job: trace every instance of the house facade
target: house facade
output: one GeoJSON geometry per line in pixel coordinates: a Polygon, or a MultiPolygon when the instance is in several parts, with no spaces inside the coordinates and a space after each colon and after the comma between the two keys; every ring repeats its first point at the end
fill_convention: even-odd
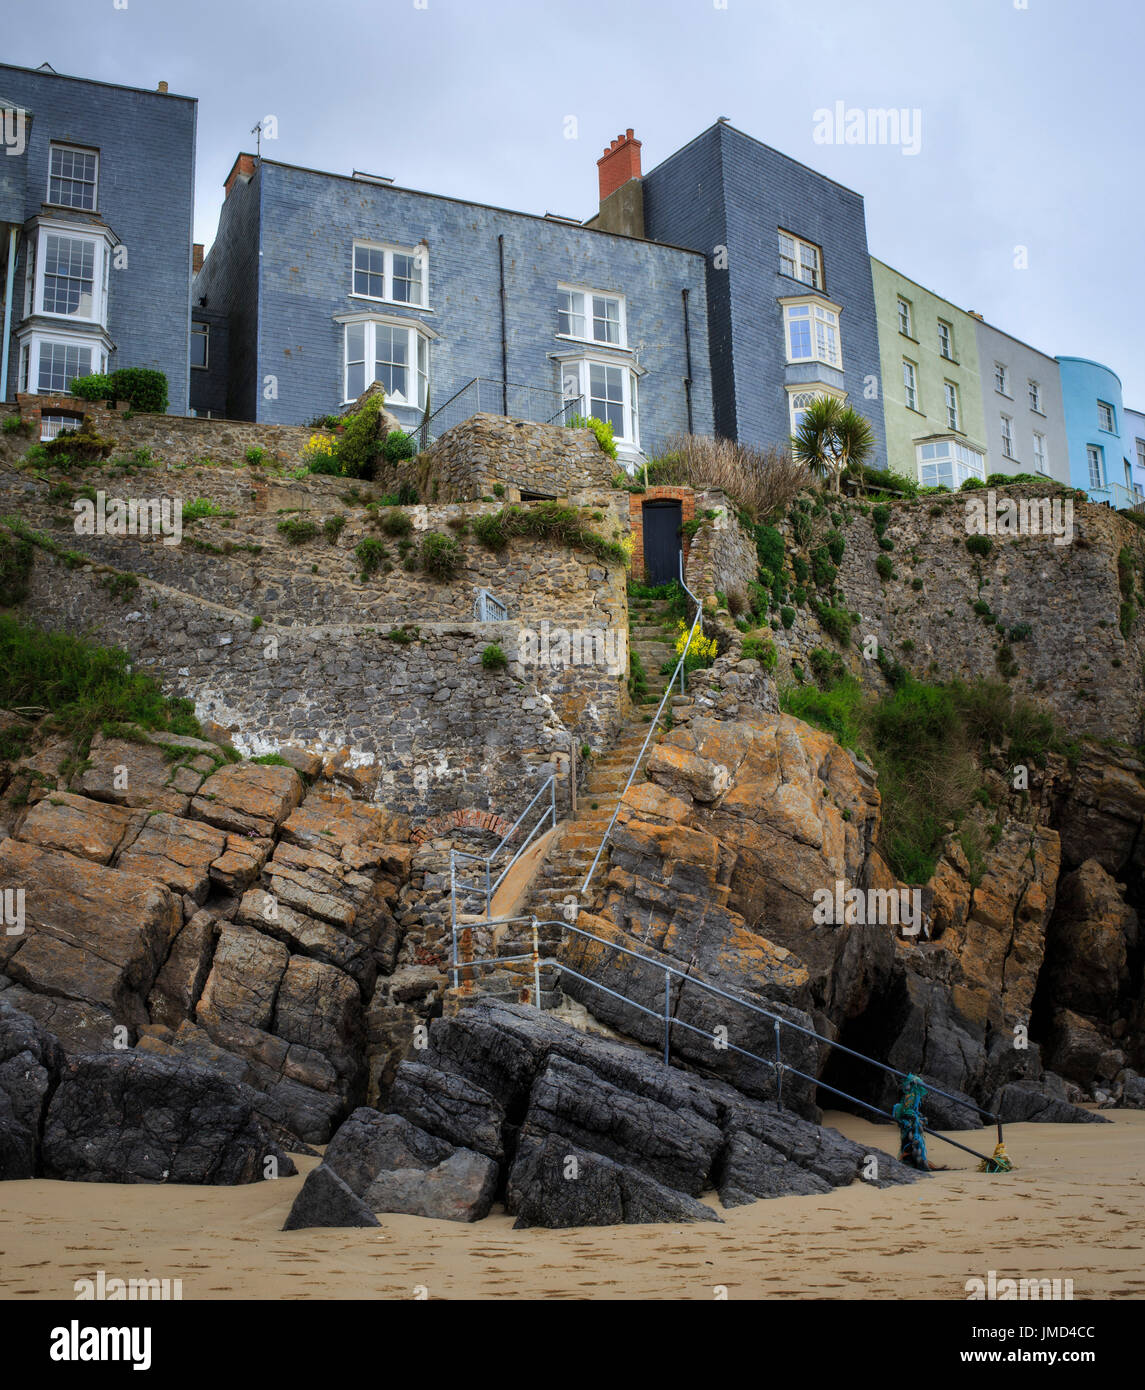
{"type": "Polygon", "coordinates": [[[878,326],[888,462],[891,470],[930,486],[957,488],[970,476],[984,481],[989,468],[975,320],[968,314],[872,256],[871,263],[878,326]]]}
{"type": "Polygon", "coordinates": [[[1131,409],[1126,407],[1123,412],[1124,425],[1123,433],[1132,451],[1131,457],[1133,488],[1138,500],[1137,505],[1145,501],[1145,412],[1131,409]]]}
{"type": "Polygon", "coordinates": [[[6,401],[23,392],[64,396],[75,377],[125,367],[157,368],[167,376],[170,413],[185,414],[188,406],[189,327],[196,116],[196,100],[167,93],[165,82],[151,92],[58,74],[48,68],[32,69],[0,65],[0,91],[5,149],[0,161],[0,299],[3,309],[0,379],[6,401]]]}
{"type": "Polygon", "coordinates": [[[1136,452],[1135,441],[1124,432],[1126,425],[1120,378],[1107,366],[1089,359],[1073,357],[1059,357],[1072,486],[1087,491],[1091,500],[1119,509],[1136,505],[1138,499],[1133,486],[1133,469],[1136,452]]]}
{"type": "Polygon", "coordinates": [[[1066,485],[1071,482],[1070,454],[1063,399],[1063,380],[1058,361],[985,322],[979,315],[972,315],[975,324],[990,473],[1040,473],[1066,485]]]}
{"type": "Polygon", "coordinates": [[[205,392],[225,377],[226,412],[233,418],[295,424],[343,409],[375,380],[384,386],[387,406],[407,429],[433,416],[451,425],[450,402],[458,400],[456,419],[487,410],[545,422],[581,414],[611,422],[621,459],[631,463],[679,431],[712,432],[704,261],[693,251],[590,228],[566,219],[529,215],[405,189],[369,176],[344,176],[281,164],[240,154],[226,182],[218,233],[193,284],[193,327],[206,326],[205,392]],[[225,372],[213,366],[209,314],[225,314],[228,334],[225,372]]]}
{"type": "Polygon", "coordinates": [[[628,131],[600,160],[602,205],[594,222],[696,249],[705,257],[709,325],[708,344],[715,433],[755,446],[786,445],[808,403],[818,394],[842,397],[869,419],[875,436],[874,465],[885,466],[886,454],[877,324],[862,197],[720,121],[644,176],[640,174],[639,145],[628,131]]]}

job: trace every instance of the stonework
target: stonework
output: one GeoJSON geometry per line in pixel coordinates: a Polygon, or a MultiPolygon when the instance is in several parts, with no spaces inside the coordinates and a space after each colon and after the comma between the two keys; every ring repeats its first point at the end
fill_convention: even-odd
{"type": "Polygon", "coordinates": [[[429,447],[423,462],[440,487],[440,500],[475,501],[492,494],[497,484],[508,490],[506,500],[520,500],[520,494],[562,498],[587,489],[607,488],[618,467],[602,450],[591,430],[541,424],[489,414],[478,414],[448,430],[429,447]]]}

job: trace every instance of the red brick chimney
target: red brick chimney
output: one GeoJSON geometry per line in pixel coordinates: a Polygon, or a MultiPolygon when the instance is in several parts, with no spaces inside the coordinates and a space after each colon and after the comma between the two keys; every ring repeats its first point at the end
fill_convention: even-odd
{"type": "Polygon", "coordinates": [[[641,179],[641,142],[635,139],[633,130],[629,127],[623,135],[614,139],[598,161],[599,195],[601,203],[630,179],[641,179]]]}
{"type": "Polygon", "coordinates": [[[193,275],[198,273],[202,267],[204,260],[204,244],[200,243],[193,243],[193,252],[192,271],[193,275]]]}
{"type": "Polygon", "coordinates": [[[240,179],[244,182],[248,182],[255,172],[255,158],[247,154],[239,154],[225,182],[225,197],[229,197],[234,186],[240,179]]]}

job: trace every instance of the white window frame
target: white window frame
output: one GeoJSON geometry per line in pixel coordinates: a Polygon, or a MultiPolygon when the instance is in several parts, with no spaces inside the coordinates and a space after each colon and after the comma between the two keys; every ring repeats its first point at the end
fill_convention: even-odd
{"type": "Polygon", "coordinates": [[[1116,413],[1112,404],[1099,399],[1097,403],[1098,411],[1098,423],[1101,430],[1112,434],[1116,434],[1116,413]],[[1108,417],[1108,423],[1105,422],[1108,417]]]}
{"type": "Polygon", "coordinates": [[[1030,409],[1040,414],[1044,413],[1042,410],[1042,395],[1040,383],[1033,379],[1028,379],[1028,396],[1030,404],[1030,409]]]}
{"type": "Polygon", "coordinates": [[[961,431],[961,425],[960,402],[957,384],[946,379],[944,383],[944,404],[949,428],[956,431],[961,431]]]}
{"type": "Polygon", "coordinates": [[[190,338],[200,337],[203,339],[204,357],[204,362],[200,364],[190,361],[191,370],[209,370],[210,356],[210,323],[192,320],[190,338]]]}
{"type": "Polygon", "coordinates": [[[101,374],[107,371],[108,350],[104,341],[80,334],[46,330],[32,332],[21,342],[21,356],[20,377],[24,389],[34,395],[70,395],[70,382],[63,388],[41,386],[41,357],[43,348],[59,346],[90,352],[90,364],[86,370],[78,370],[75,375],[101,374]]]}
{"type": "Polygon", "coordinates": [[[1139,437],[1135,437],[1135,444],[1138,466],[1145,470],[1145,440],[1139,437]]]}
{"type": "Polygon", "coordinates": [[[1012,461],[1017,461],[1017,457],[1014,451],[1014,439],[1013,418],[1003,412],[1000,416],[1000,423],[1003,452],[1004,457],[1012,461]]]}
{"type": "Polygon", "coordinates": [[[944,485],[956,491],[970,477],[985,481],[985,456],[962,441],[952,438],[929,440],[916,445],[916,463],[919,483],[923,486],[933,486],[944,485]],[[948,478],[941,477],[944,464],[948,467],[949,474],[948,478]]]}
{"type": "Polygon", "coordinates": [[[824,397],[831,397],[845,402],[847,398],[845,393],[821,383],[813,383],[787,387],[790,432],[793,437],[798,433],[800,413],[814,400],[824,397]]]}
{"type": "Polygon", "coordinates": [[[569,283],[557,283],[558,297],[557,337],[565,340],[595,344],[604,347],[626,349],[628,341],[627,334],[626,297],[622,294],[569,283]],[[595,331],[597,321],[596,300],[617,304],[618,340],[614,342],[610,339],[597,337],[595,331]],[[584,326],[584,334],[578,334],[571,330],[571,319],[581,319],[584,326]],[[565,331],[560,328],[561,315],[566,315],[570,321],[570,331],[565,331]],[[567,310],[562,301],[566,294],[569,298],[567,310]],[[578,298],[580,302],[579,311],[575,306],[578,298]]]}
{"type": "Polygon", "coordinates": [[[382,328],[407,334],[407,383],[412,382],[415,387],[414,399],[386,390],[386,405],[424,411],[429,384],[429,347],[432,337],[418,322],[387,317],[350,316],[339,320],[343,329],[342,350],[343,404],[354,402],[362,392],[351,394],[349,383],[350,363],[348,347],[349,332],[353,328],[362,328],[364,341],[363,391],[379,379],[376,374],[377,354],[377,329],[382,328]]]}
{"type": "Polygon", "coordinates": [[[370,302],[423,310],[429,307],[428,267],[429,263],[428,251],[424,244],[412,247],[357,238],[352,242],[350,298],[370,302]],[[421,301],[416,301],[395,298],[393,293],[394,281],[394,255],[413,258],[421,272],[421,301]],[[383,282],[383,292],[381,296],[367,294],[356,289],[357,267],[357,254],[360,249],[381,254],[383,258],[382,278],[383,282]]]}
{"type": "Polygon", "coordinates": [[[67,429],[78,430],[82,424],[82,415],[67,415],[57,412],[43,412],[41,416],[41,425],[40,442],[48,442],[56,438],[61,431],[67,429]]]}
{"type": "Polygon", "coordinates": [[[1099,489],[1106,487],[1106,480],[1104,462],[1104,451],[1103,446],[1088,444],[1086,448],[1088,477],[1090,489],[1099,489]]]}
{"type": "Polygon", "coordinates": [[[903,369],[903,379],[904,401],[908,409],[919,411],[918,398],[918,371],[917,364],[904,357],[902,361],[903,369]]]}
{"type": "Polygon", "coordinates": [[[53,222],[41,223],[34,239],[34,249],[30,247],[29,254],[32,259],[32,293],[29,314],[42,315],[60,323],[106,327],[111,246],[105,236],[71,224],[53,222]],[[51,235],[90,244],[93,250],[92,293],[91,313],[87,315],[62,313],[44,307],[44,284],[46,276],[46,241],[51,235]]]}
{"type": "Polygon", "coordinates": [[[1037,431],[1033,431],[1033,454],[1035,471],[1045,474],[1049,474],[1048,453],[1048,443],[1046,435],[1037,431]]]}
{"type": "Polygon", "coordinates": [[[1009,397],[1009,382],[1008,367],[1004,364],[997,362],[994,363],[994,379],[996,392],[1005,396],[1009,397]]]}
{"type": "Polygon", "coordinates": [[[954,352],[953,325],[948,321],[937,319],[938,331],[939,353],[942,359],[948,361],[955,361],[954,352]]]}
{"type": "Polygon", "coordinates": [[[621,432],[614,431],[614,440],[633,451],[640,451],[639,428],[638,373],[629,362],[587,355],[562,362],[562,392],[565,402],[580,401],[576,412],[590,418],[593,414],[591,387],[592,368],[596,367],[620,373],[622,397],[620,402],[623,428],[621,432]]]}
{"type": "Polygon", "coordinates": [[[823,260],[821,247],[781,228],[778,231],[778,238],[780,273],[819,291],[824,290],[823,260]],[[790,243],[790,250],[785,249],[785,241],[790,243]]]}
{"type": "Polygon", "coordinates": [[[900,294],[897,298],[897,309],[898,325],[900,334],[914,340],[912,303],[900,294]]]}
{"type": "MultiPolygon", "coordinates": [[[[48,178],[45,202],[51,206],[66,207],[73,210],[88,212],[99,212],[99,186],[100,158],[98,150],[62,142],[53,142],[49,144],[48,178]],[[77,154],[94,159],[94,178],[91,182],[93,201],[90,207],[80,204],[59,201],[51,196],[53,178],[64,178],[63,174],[55,177],[52,172],[53,157],[57,151],[61,153],[77,154]]],[[[85,185],[90,181],[70,179],[69,182],[77,182],[85,185]]]]}
{"type": "Polygon", "coordinates": [[[785,352],[787,364],[818,363],[843,372],[843,355],[840,319],[842,306],[814,298],[783,299],[785,352]],[[797,324],[807,323],[809,350],[806,355],[796,353],[793,337],[793,326],[797,324]],[[822,344],[833,340],[834,355],[829,347],[824,352],[822,344]]]}

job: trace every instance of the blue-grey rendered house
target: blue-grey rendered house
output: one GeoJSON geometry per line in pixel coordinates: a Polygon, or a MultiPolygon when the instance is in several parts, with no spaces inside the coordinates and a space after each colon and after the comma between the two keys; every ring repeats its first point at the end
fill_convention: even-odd
{"type": "Polygon", "coordinates": [[[712,433],[713,423],[708,361],[704,257],[693,251],[585,227],[569,219],[525,214],[401,188],[377,177],[319,172],[242,154],[228,175],[216,238],[193,285],[192,319],[211,362],[209,313],[226,314],[228,335],[225,405],[231,418],[296,424],[346,408],[375,380],[384,387],[387,406],[407,429],[433,416],[432,433],[479,409],[544,421],[583,413],[612,422],[620,458],[629,461],[654,451],[673,432],[712,433]]]}
{"type": "Polygon", "coordinates": [[[167,376],[170,413],[185,414],[188,406],[189,336],[196,101],[168,93],[163,82],[155,92],[62,75],[45,66],[37,70],[0,64],[0,298],[3,314],[0,378],[5,400],[20,392],[64,395],[76,376],[129,366],[157,369],[167,376]]]}
{"type": "Polygon", "coordinates": [[[720,121],[640,178],[638,158],[624,157],[632,132],[607,150],[600,164],[602,205],[594,225],[632,229],[638,224],[641,235],[701,250],[706,259],[711,373],[716,433],[755,446],[786,444],[808,402],[817,394],[842,397],[870,420],[876,440],[872,463],[887,465],[876,314],[863,197],[720,121]],[[619,162],[628,178],[618,186],[608,171],[619,162]]]}

